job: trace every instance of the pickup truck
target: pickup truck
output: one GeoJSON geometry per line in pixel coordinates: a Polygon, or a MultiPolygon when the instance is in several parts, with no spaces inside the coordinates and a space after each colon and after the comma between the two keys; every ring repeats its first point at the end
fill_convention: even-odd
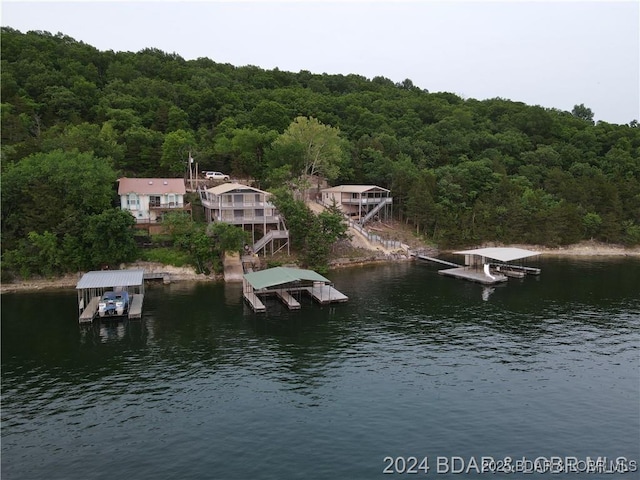
{"type": "Polygon", "coordinates": [[[214,180],[227,181],[230,179],[229,175],[224,174],[221,172],[211,171],[207,171],[209,172],[205,172],[205,178],[207,179],[214,180]]]}

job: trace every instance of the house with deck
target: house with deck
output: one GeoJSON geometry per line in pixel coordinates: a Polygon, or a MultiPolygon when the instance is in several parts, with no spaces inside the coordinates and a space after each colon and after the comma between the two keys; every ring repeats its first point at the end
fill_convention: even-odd
{"type": "Polygon", "coordinates": [[[163,229],[160,224],[165,213],[173,211],[182,211],[191,213],[192,209],[190,203],[184,201],[186,191],[184,180],[180,178],[125,178],[119,178],[118,194],[120,198],[121,209],[130,212],[135,219],[138,227],[150,229],[151,233],[158,233],[163,229]]]}
{"type": "Polygon", "coordinates": [[[285,225],[284,220],[270,199],[271,194],[253,187],[237,183],[226,183],[207,189],[198,190],[205,213],[205,217],[208,222],[222,222],[238,226],[251,234],[252,245],[249,245],[255,254],[262,251],[265,255],[268,249],[273,254],[284,249],[289,253],[289,233],[285,225]]]}
{"type": "Polygon", "coordinates": [[[346,215],[362,225],[372,220],[390,218],[392,214],[392,210],[393,200],[390,194],[390,190],[374,185],[341,185],[321,190],[321,202],[326,206],[330,206],[334,204],[346,215]]]}

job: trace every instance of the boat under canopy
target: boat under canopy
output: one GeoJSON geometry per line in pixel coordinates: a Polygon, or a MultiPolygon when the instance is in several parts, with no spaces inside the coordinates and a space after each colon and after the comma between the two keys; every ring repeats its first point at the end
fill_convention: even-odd
{"type": "Polygon", "coordinates": [[[110,290],[117,291],[127,291],[130,301],[127,316],[129,318],[140,318],[142,313],[142,306],[144,295],[144,270],[105,270],[103,271],[92,271],[85,273],[75,286],[78,293],[79,323],[91,323],[96,316],[100,299],[105,292],[110,290]]]}

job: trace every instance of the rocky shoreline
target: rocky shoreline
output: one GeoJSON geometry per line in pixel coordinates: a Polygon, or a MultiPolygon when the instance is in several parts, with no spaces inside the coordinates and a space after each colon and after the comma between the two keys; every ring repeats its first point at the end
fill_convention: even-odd
{"type": "MultiPolygon", "coordinates": [[[[628,248],[618,245],[611,245],[592,242],[584,242],[579,244],[569,246],[554,248],[532,245],[513,245],[511,246],[537,251],[546,256],[580,258],[586,259],[601,258],[640,257],[640,246],[628,248]]],[[[0,284],[0,293],[74,288],[81,277],[82,273],[76,273],[54,278],[37,278],[0,284]]],[[[197,274],[193,268],[187,267],[174,267],[151,262],[137,262],[131,264],[123,265],[123,268],[132,269],[142,269],[147,273],[168,273],[172,282],[183,281],[223,281],[223,275],[209,275],[197,274]]],[[[344,268],[390,262],[407,261],[411,258],[401,254],[384,254],[380,252],[372,252],[372,255],[359,258],[348,258],[334,260],[331,265],[331,269],[344,268]]],[[[503,246],[492,244],[486,244],[482,246],[503,246]]]]}

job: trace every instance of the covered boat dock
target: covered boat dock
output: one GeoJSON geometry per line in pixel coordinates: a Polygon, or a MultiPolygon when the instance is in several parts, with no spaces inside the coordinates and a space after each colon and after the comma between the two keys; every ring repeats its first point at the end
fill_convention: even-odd
{"type": "Polygon", "coordinates": [[[107,270],[103,271],[92,271],[85,273],[76,286],[78,294],[79,323],[91,323],[97,315],[99,301],[106,291],[126,291],[129,295],[129,304],[127,315],[128,319],[141,318],[144,295],[144,270],[107,270]]]}
{"type": "Polygon", "coordinates": [[[300,309],[300,303],[295,297],[305,292],[320,304],[348,301],[348,297],[334,288],[331,281],[314,271],[304,269],[284,267],[277,267],[244,274],[243,279],[243,296],[255,312],[265,312],[266,308],[260,297],[275,295],[290,309],[300,309]]]}
{"type": "Polygon", "coordinates": [[[441,270],[437,273],[442,275],[465,279],[487,285],[504,282],[510,277],[522,278],[528,274],[533,275],[540,275],[540,269],[509,263],[518,260],[539,255],[539,252],[513,247],[490,247],[453,252],[465,256],[465,266],[449,269],[441,270]]]}

